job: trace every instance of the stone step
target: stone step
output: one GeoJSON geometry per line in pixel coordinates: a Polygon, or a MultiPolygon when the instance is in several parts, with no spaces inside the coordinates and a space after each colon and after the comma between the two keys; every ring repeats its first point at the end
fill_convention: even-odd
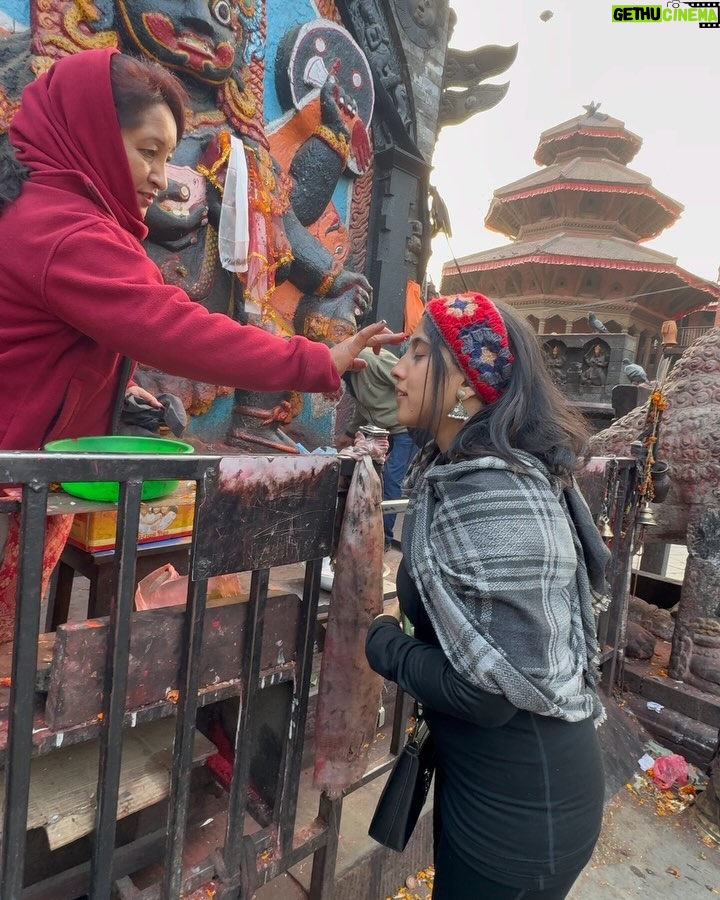
{"type": "Polygon", "coordinates": [[[624,695],[629,707],[651,734],[668,748],[684,755],[690,762],[704,768],[715,749],[720,731],[720,697],[656,673],[648,662],[627,659],[624,664],[623,683],[624,695]],[[647,704],[659,704],[660,709],[647,704]]]}
{"type": "Polygon", "coordinates": [[[624,665],[623,690],[637,695],[648,701],[653,701],[680,713],[714,729],[716,734],[720,728],[720,695],[714,695],[679,681],[654,673],[647,662],[627,659],[624,665]]]}
{"type": "Polygon", "coordinates": [[[668,707],[664,707],[658,712],[649,708],[645,699],[635,694],[627,694],[626,696],[627,709],[633,713],[652,737],[669,750],[679,754],[702,771],[706,770],[714,751],[718,737],[717,730],[668,707]]]}

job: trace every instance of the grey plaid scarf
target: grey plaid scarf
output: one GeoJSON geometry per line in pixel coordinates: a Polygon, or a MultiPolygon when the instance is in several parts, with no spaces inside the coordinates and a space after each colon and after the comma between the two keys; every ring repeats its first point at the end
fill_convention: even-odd
{"type": "Polygon", "coordinates": [[[430,465],[413,489],[403,529],[403,550],[408,567],[442,647],[452,666],[471,683],[492,693],[500,693],[520,709],[576,722],[593,716],[598,724],[605,715],[596,691],[598,650],[593,597],[606,593],[604,570],[609,554],[597,532],[585,501],[575,488],[564,490],[535,457],[518,451],[517,460],[531,468],[521,470],[494,456],[455,463],[430,465]]]}

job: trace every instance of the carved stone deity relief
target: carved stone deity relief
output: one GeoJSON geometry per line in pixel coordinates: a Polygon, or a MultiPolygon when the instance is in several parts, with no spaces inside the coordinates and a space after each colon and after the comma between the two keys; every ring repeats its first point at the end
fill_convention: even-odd
{"type": "MultiPolygon", "coordinates": [[[[324,54],[325,82],[317,81],[317,68],[302,74],[304,108],[315,110],[316,119],[281,162],[274,157],[263,114],[264,54],[268,27],[263,0],[93,0],[81,4],[68,0],[34,0],[30,68],[35,75],[49,66],[55,58],[84,48],[110,46],[158,60],[173,69],[187,86],[191,104],[187,130],[170,166],[168,188],[153,206],[146,219],[150,232],[146,248],[168,282],[178,284],[195,300],[211,310],[287,333],[293,330],[293,317],[278,316],[270,301],[282,282],[291,282],[304,305],[305,316],[294,315],[295,327],[301,331],[312,316],[312,336],[331,341],[350,334],[369,304],[369,285],[363,275],[347,267],[347,253],[337,253],[337,238],[344,227],[327,207],[341,175],[365,172],[372,163],[368,129],[372,108],[372,97],[361,114],[356,73],[363,68],[363,89],[372,84],[366,60],[348,33],[331,21],[333,55],[324,54]],[[251,244],[249,272],[242,280],[221,268],[217,251],[217,230],[231,135],[242,138],[248,167],[251,244]]],[[[289,395],[271,397],[237,392],[228,442],[250,449],[265,447],[295,449],[278,426],[289,424],[300,400],[289,395]]],[[[204,413],[225,390],[169,379],[165,388],[162,373],[151,373],[149,388],[178,392],[192,413],[204,413]]],[[[291,108],[287,119],[302,115],[291,108]]]]}
{"type": "Polygon", "coordinates": [[[438,43],[444,27],[447,14],[447,3],[443,0],[395,0],[395,7],[398,18],[405,32],[412,42],[425,49],[433,47],[438,43]]]}
{"type": "MultiPolygon", "coordinates": [[[[275,68],[275,80],[278,97],[286,110],[297,113],[267,130],[272,157],[293,175],[301,169],[306,173],[301,183],[296,180],[293,192],[293,208],[310,233],[328,252],[332,260],[331,272],[339,272],[358,264],[350,256],[348,229],[334,203],[321,196],[318,203],[318,186],[328,174],[327,159],[317,155],[313,146],[306,143],[309,135],[313,135],[334,146],[334,139],[325,122],[330,117],[326,108],[331,101],[348,110],[354,121],[344,148],[347,169],[358,176],[369,171],[372,158],[369,135],[374,105],[374,90],[372,76],[366,57],[344,28],[326,20],[315,20],[292,29],[284,36],[278,49],[275,68]],[[337,101],[327,97],[329,79],[341,86],[337,101]]],[[[347,335],[342,319],[328,314],[333,308],[333,300],[306,296],[289,280],[278,287],[273,298],[273,309],[295,310],[289,319],[298,331],[313,339],[333,342],[347,335]]]]}
{"type": "Polygon", "coordinates": [[[596,340],[586,345],[585,352],[583,356],[580,373],[580,384],[589,387],[603,386],[607,379],[607,372],[610,359],[610,348],[604,341],[596,340]]]}
{"type": "Polygon", "coordinates": [[[567,361],[567,347],[562,341],[556,340],[551,340],[545,342],[542,346],[543,355],[552,379],[555,384],[561,385],[566,382],[567,375],[566,371],[567,361]]]}
{"type": "MultiPolygon", "coordinates": [[[[393,109],[397,114],[404,131],[414,139],[415,125],[415,112],[406,67],[399,55],[393,37],[397,27],[383,6],[376,0],[344,0],[357,40],[364,51],[375,75],[386,92],[393,109]]],[[[389,125],[376,119],[374,131],[378,151],[393,143],[388,131],[389,125]]]]}

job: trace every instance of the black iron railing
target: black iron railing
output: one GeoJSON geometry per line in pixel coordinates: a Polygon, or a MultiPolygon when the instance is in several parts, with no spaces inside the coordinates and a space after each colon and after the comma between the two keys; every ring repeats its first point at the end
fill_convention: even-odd
{"type": "Polygon", "coordinates": [[[678,329],[677,341],[679,347],[688,347],[701,337],[712,330],[714,326],[694,326],[692,327],[682,327],[678,329]]]}
{"type": "MultiPolygon", "coordinates": [[[[0,753],[6,771],[0,880],[0,900],[68,900],[86,892],[93,900],[110,900],[110,896],[139,900],[176,900],[213,881],[216,900],[248,900],[259,887],[312,855],[310,900],[330,900],[333,891],[343,799],[320,795],[317,818],[309,825],[297,827],[298,797],[315,646],[322,557],[329,555],[337,524],[342,463],[333,457],[284,457],[147,456],[0,453],[0,484],[21,485],[22,502],[1,501],[0,510],[21,516],[20,561],[9,702],[0,715],[7,723],[7,740],[0,753]],[[51,485],[60,481],[118,481],[120,485],[112,596],[107,620],[58,627],[53,665],[59,667],[55,677],[82,679],[80,691],[98,701],[99,715],[87,717],[88,703],[79,721],[56,701],[54,724],[46,722],[49,701],[37,687],[43,537],[51,485]],[[99,741],[95,819],[89,861],[45,880],[23,886],[32,757],[92,739],[99,741]],[[190,576],[185,607],[139,612],[133,611],[142,483],[146,480],[178,480],[195,482],[195,518],[189,552],[190,576]],[[237,699],[238,714],[224,840],[220,848],[189,867],[184,864],[194,739],[199,708],[227,697],[237,699]],[[175,717],[166,826],[116,847],[123,736],[128,728],[163,718],[175,717]],[[139,635],[160,628],[163,636],[179,633],[173,690],[139,704],[135,670],[143,653],[139,635]],[[276,762],[260,761],[269,787],[261,797],[251,784],[251,767],[259,762],[255,736],[265,722],[264,705],[271,689],[289,685],[281,700],[281,751],[276,762]],[[208,579],[231,572],[249,572],[249,592],[244,603],[207,610],[208,579]],[[301,595],[269,596],[272,568],[305,561],[301,595]],[[141,891],[128,876],[151,862],[162,865],[162,877],[141,891]],[[230,672],[219,667],[218,632],[227,631],[223,654],[235,646],[230,672]],[[276,658],[276,645],[284,642],[284,658],[276,658]]],[[[600,463],[582,484],[595,513],[609,495],[613,541],[612,583],[615,604],[600,622],[600,634],[614,680],[627,602],[633,520],[634,460],[600,463]]],[[[408,697],[397,695],[389,755],[344,792],[345,796],[388,771],[403,740],[409,712],[408,697]]],[[[345,478],[353,463],[343,460],[345,478]]]]}
{"type": "MultiPolygon", "coordinates": [[[[231,471],[262,469],[257,478],[241,476],[230,491],[223,481],[223,459],[209,456],[145,456],[0,453],[0,484],[22,485],[20,562],[10,697],[7,706],[7,743],[2,751],[5,779],[0,900],[29,897],[59,900],[86,892],[95,900],[109,900],[111,895],[174,900],[213,880],[217,898],[249,898],[258,887],[314,853],[311,898],[329,900],[334,879],[342,802],[321,795],[318,818],[300,834],[295,829],[315,638],[322,558],[331,552],[341,462],[333,458],[283,457],[279,459],[232,457],[231,471]],[[58,481],[120,481],[113,598],[104,635],[101,713],[92,721],[66,727],[54,741],[49,738],[36,685],[43,538],[50,485],[58,481]],[[137,619],[163,611],[132,612],[142,481],[177,479],[196,482],[194,531],[190,548],[190,579],[183,619],[176,697],[133,710],[127,706],[129,670],[137,650],[132,643],[137,619]],[[100,739],[96,810],[90,864],[22,890],[32,755],[92,738],[100,739]],[[193,741],[199,704],[228,696],[240,699],[224,845],[201,863],[183,868],[193,741]],[[116,849],[116,829],[123,729],[156,717],[176,716],[166,828],[116,849]],[[203,643],[208,637],[206,609],[208,579],[224,572],[251,572],[236,675],[218,686],[202,675],[203,643]],[[285,745],[275,778],[273,803],[265,803],[248,789],[254,732],[262,716],[263,686],[293,683],[284,725],[285,745]],[[302,597],[288,597],[278,615],[293,618],[294,646],[286,646],[283,663],[269,658],[263,630],[269,627],[268,585],[272,567],[306,561],[302,597]],[[138,892],[126,876],[151,859],[163,861],[162,883],[138,892]],[[246,815],[253,817],[254,834],[246,834],[246,815]],[[305,484],[304,500],[298,500],[298,479],[305,484]]],[[[395,752],[402,742],[408,711],[407,703],[397,703],[392,746],[395,752]]],[[[347,790],[346,794],[386,772],[393,761],[388,758],[347,790]]],[[[57,639],[72,654],[73,629],[57,639]]],[[[5,501],[3,509],[13,512],[19,504],[5,501]]]]}

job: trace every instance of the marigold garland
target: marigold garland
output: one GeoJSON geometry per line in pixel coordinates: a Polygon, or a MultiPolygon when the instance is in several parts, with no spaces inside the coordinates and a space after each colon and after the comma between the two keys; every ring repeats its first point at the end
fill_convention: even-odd
{"type": "Polygon", "coordinates": [[[652,473],[653,467],[657,460],[656,453],[662,416],[667,404],[661,386],[656,386],[650,396],[645,428],[642,433],[642,442],[645,449],[645,459],[643,471],[638,483],[637,491],[641,502],[651,502],[655,495],[652,473]]]}

